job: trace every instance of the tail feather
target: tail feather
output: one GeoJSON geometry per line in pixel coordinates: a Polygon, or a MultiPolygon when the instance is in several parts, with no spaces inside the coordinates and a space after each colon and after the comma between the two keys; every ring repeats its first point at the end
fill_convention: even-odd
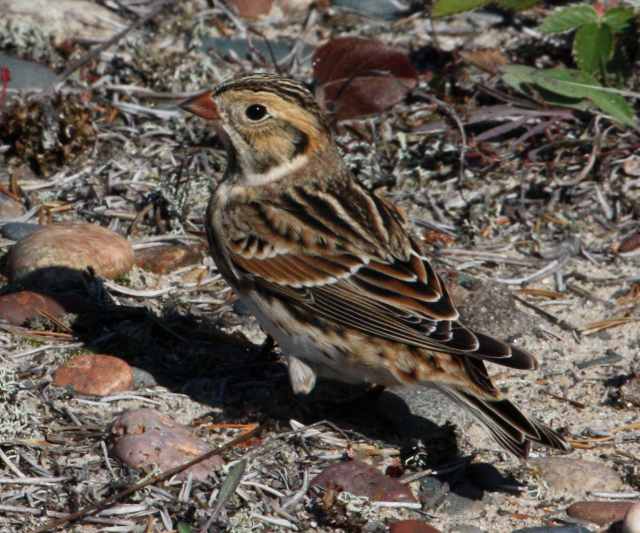
{"type": "Polygon", "coordinates": [[[463,404],[481,422],[485,425],[497,442],[517,456],[526,459],[529,453],[531,442],[536,442],[549,447],[565,451],[571,449],[564,439],[554,431],[537,420],[526,417],[513,403],[505,399],[489,399],[481,398],[459,390],[447,387],[439,387],[443,392],[457,402],[463,404]]]}
{"type": "MultiPolygon", "coordinates": [[[[516,369],[527,370],[532,370],[538,368],[538,363],[535,357],[524,350],[481,333],[474,332],[479,342],[479,346],[476,352],[480,358],[504,366],[516,369]]],[[[470,356],[477,356],[470,352],[470,356]]]]}

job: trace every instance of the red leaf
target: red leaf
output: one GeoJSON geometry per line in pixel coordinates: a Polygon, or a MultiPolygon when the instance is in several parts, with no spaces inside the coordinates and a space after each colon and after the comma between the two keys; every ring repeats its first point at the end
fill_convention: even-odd
{"type": "Polygon", "coordinates": [[[382,112],[404,99],[417,83],[418,74],[405,52],[390,47],[376,40],[351,37],[342,37],[331,40],[317,49],[313,59],[317,98],[324,109],[334,113],[336,119],[341,120],[365,116],[382,112]]]}
{"type": "Polygon", "coordinates": [[[9,68],[4,66],[0,66],[0,107],[4,106],[4,101],[6,97],[8,85],[11,80],[11,77],[9,68]]]}
{"type": "Polygon", "coordinates": [[[273,4],[273,0],[230,0],[230,5],[233,6],[239,15],[244,18],[255,19],[270,13],[273,4]]]}

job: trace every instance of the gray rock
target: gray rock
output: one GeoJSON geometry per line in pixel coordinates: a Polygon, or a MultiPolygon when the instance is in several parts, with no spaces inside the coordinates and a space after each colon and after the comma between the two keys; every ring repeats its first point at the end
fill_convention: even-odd
{"type": "Polygon", "coordinates": [[[361,0],[334,0],[333,5],[334,8],[344,8],[355,11],[359,14],[370,17],[381,18],[387,20],[394,20],[403,16],[409,12],[409,6],[410,2],[406,2],[402,3],[397,0],[369,0],[365,2],[361,0]]]}
{"type": "Polygon", "coordinates": [[[158,384],[154,376],[149,372],[143,369],[136,367],[132,367],[133,373],[134,388],[153,387],[158,384]]]}
{"type": "Polygon", "coordinates": [[[596,491],[615,492],[623,488],[623,482],[617,473],[604,464],[564,457],[530,458],[529,465],[533,468],[556,495],[573,496],[584,496],[587,492],[596,491]]]}
{"type": "Polygon", "coordinates": [[[558,527],[526,527],[522,529],[514,529],[512,533],[592,533],[591,530],[581,526],[562,526],[558,527]]]}
{"type": "Polygon", "coordinates": [[[38,224],[14,222],[5,224],[0,229],[0,234],[7,239],[10,239],[16,241],[26,237],[42,227],[42,226],[38,224]]]}

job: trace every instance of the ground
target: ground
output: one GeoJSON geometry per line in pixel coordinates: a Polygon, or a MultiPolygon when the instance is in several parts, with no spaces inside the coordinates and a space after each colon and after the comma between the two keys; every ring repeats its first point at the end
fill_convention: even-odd
{"type": "MultiPolygon", "coordinates": [[[[282,354],[261,349],[266,336],[235,300],[208,257],[159,275],[138,266],[111,282],[89,274],[62,290],[87,297],[95,308],[53,322],[40,318],[22,327],[0,323],[0,532],[32,531],[49,521],[110,497],[146,476],[113,458],[110,424],[123,410],[151,407],[186,425],[213,448],[259,423],[264,427],[260,437],[223,453],[226,468],[205,481],[155,483],[123,498],[96,517],[63,526],[64,531],[165,531],[203,527],[237,460],[246,459],[242,481],[223,502],[212,526],[228,530],[380,531],[402,518],[420,518],[443,531],[501,531],[574,521],[563,513],[574,501],[638,497],[640,457],[638,406],[640,402],[640,296],[638,132],[591,111],[570,111],[515,92],[494,73],[477,68],[477,53],[539,68],[572,63],[569,36],[545,37],[535,30],[551,5],[516,14],[490,9],[432,22],[422,9],[396,14],[387,2],[388,20],[325,2],[273,11],[267,18],[242,18],[221,2],[188,1],[154,11],[156,5],[79,2],[74,7],[94,21],[74,25],[75,17],[20,18],[7,2],[7,21],[0,21],[0,66],[10,65],[13,80],[27,67],[16,60],[35,61],[46,67],[0,96],[0,185],[21,207],[0,217],[47,224],[74,220],[97,223],[127,237],[137,252],[155,242],[169,242],[204,249],[203,213],[211,190],[226,166],[224,150],[206,123],[184,116],[174,105],[181,97],[209,87],[234,72],[258,70],[281,70],[308,83],[315,79],[310,54],[329,39],[348,35],[376,39],[396,50],[412,69],[411,86],[393,102],[356,119],[336,121],[336,139],[355,174],[404,208],[428,255],[447,279],[466,324],[514,343],[536,355],[541,367],[530,373],[491,368],[497,385],[526,412],[562,432],[575,447],[566,457],[583,467],[582,477],[569,473],[566,491],[549,479],[540,460],[559,454],[535,447],[531,462],[520,462],[502,450],[477,423],[428,388],[400,389],[376,395],[325,382],[307,399],[292,395],[282,354]],[[410,484],[422,507],[380,507],[346,492],[331,498],[301,491],[306,481],[346,457],[358,458],[406,478],[424,472],[410,484]],[[137,389],[100,398],[78,395],[51,385],[53,372],[76,353],[114,354],[135,367],[137,389]],[[96,47],[125,27],[130,32],[100,52],[96,47]],[[580,460],[591,461],[613,473],[614,482],[602,475],[580,460]],[[62,82],[55,92],[46,88],[56,76],[62,82]],[[518,124],[514,130],[491,131],[506,124],[518,124]]],[[[6,254],[17,238],[2,232],[0,254],[6,254]]],[[[373,93],[389,89],[375,78],[368,81],[373,93]]],[[[3,277],[3,294],[22,288],[3,277]]],[[[625,87],[638,91],[634,73],[625,87]]]]}

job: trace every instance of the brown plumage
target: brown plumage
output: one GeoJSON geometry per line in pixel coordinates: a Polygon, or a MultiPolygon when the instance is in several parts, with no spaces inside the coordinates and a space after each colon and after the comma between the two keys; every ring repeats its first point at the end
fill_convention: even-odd
{"type": "Polygon", "coordinates": [[[266,331],[273,336],[289,359],[290,378],[294,391],[307,393],[314,388],[316,374],[348,382],[368,382],[388,386],[419,384],[434,386],[470,410],[489,429],[499,443],[518,456],[527,457],[531,440],[557,449],[567,449],[565,441],[551,429],[523,415],[510,401],[501,397],[486,372],[485,360],[516,369],[536,369],[536,360],[525,351],[463,327],[444,284],[409,233],[403,213],[385,199],[357,182],[345,165],[333,141],[327,121],[308,90],[298,82],[275,75],[255,74],[234,78],[181,104],[183,108],[215,122],[229,152],[228,168],[209,205],[207,223],[211,252],[220,272],[248,305],[266,331]]]}

